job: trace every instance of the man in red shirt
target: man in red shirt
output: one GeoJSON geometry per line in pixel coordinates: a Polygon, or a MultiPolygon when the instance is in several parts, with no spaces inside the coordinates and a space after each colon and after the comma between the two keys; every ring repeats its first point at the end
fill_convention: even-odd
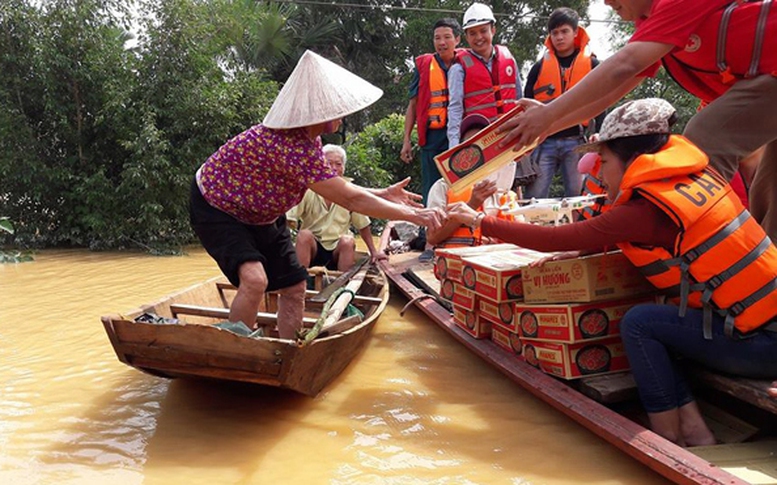
{"type": "Polygon", "coordinates": [[[777,102],[777,8],[771,8],[771,1],[737,2],[730,0],[604,0],[622,19],[635,22],[635,32],[627,44],[588,75],[571,90],[546,105],[527,100],[518,101],[529,109],[510,120],[504,129],[511,129],[503,144],[515,143],[523,147],[538,138],[589,119],[618,101],[646,78],[654,76],[661,62],[679,85],[708,104],[686,126],[685,135],[709,155],[711,164],[728,179],[732,178],[742,158],[766,144],[760,165],[750,188],[750,210],[772,239],[777,242],[777,190],[772,186],[777,178],[777,115],[773,112],[777,102]]]}

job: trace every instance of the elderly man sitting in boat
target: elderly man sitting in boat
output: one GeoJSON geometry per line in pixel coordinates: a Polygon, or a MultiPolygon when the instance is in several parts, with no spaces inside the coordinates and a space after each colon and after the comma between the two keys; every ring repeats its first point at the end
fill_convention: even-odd
{"type": "Polygon", "coordinates": [[[408,179],[385,189],[364,189],[337,175],[324,158],[319,135],[333,131],[342,118],[372,104],[382,96],[382,90],[339,66],[307,50],[278,95],[263,122],[246,130],[228,141],[204,162],[197,172],[191,187],[190,204],[190,219],[195,233],[225,275],[239,289],[230,307],[230,321],[254,326],[258,309],[266,291],[278,290],[278,330],[281,338],[291,339],[302,325],[307,271],[298,260],[286,221],[286,212],[300,202],[306,190],[310,189],[329,200],[350,210],[379,218],[405,220],[421,226],[439,227],[445,215],[440,210],[421,208],[413,199],[419,197],[404,190],[408,179]]]}
{"type": "MultiPolygon", "coordinates": [[[[372,262],[388,258],[385,254],[378,251],[375,246],[370,228],[371,221],[367,216],[351,211],[329,200],[312,190],[307,190],[301,202],[287,213],[287,221],[292,229],[299,229],[295,246],[299,262],[306,268],[313,266],[322,266],[334,270],[345,271],[354,264],[356,253],[356,242],[350,230],[351,225],[356,228],[369,251],[372,262]]],[[[322,151],[326,160],[339,177],[343,177],[347,160],[347,153],[341,146],[329,144],[323,147],[322,151]]]]}

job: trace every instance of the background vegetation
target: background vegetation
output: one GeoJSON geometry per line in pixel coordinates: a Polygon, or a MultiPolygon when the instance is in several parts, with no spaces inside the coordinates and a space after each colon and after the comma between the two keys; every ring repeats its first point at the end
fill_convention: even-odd
{"type": "MultiPolygon", "coordinates": [[[[341,64],[384,89],[385,95],[378,103],[346,120],[345,142],[349,153],[348,174],[366,186],[382,186],[410,175],[420,182],[419,163],[405,165],[399,161],[406,94],[414,55],[431,50],[431,25],[442,15],[460,19],[471,1],[447,0],[365,0],[340,7],[319,2],[268,2],[249,0],[6,0],[0,3],[0,181],[0,214],[14,222],[14,233],[0,231],[0,243],[20,248],[75,246],[94,249],[137,248],[160,253],[175,251],[193,240],[186,210],[188,185],[196,168],[226,140],[261,120],[304,49],[311,49],[341,64]]],[[[544,39],[546,16],[561,4],[586,12],[588,1],[492,0],[491,4],[498,19],[497,41],[508,45],[517,59],[534,62],[544,39]]],[[[673,84],[660,79],[645,88],[677,102],[667,90],[673,84]]]]}

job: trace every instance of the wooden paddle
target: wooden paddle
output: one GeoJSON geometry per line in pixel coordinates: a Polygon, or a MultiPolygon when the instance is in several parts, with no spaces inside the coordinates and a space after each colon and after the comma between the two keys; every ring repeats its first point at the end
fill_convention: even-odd
{"type": "Polygon", "coordinates": [[[332,294],[348,282],[351,277],[355,274],[370,260],[369,256],[359,259],[348,271],[347,271],[339,276],[323,289],[317,295],[310,299],[310,301],[319,303],[327,301],[332,294]]]}
{"type": "MultiPolygon", "coordinates": [[[[316,338],[320,333],[337,325],[342,315],[360,288],[370,267],[369,266],[359,270],[350,280],[345,286],[342,291],[330,305],[325,305],[325,310],[328,309],[325,314],[323,313],[314,326],[302,335],[297,339],[297,343],[300,347],[308,344],[316,338]]],[[[358,324],[358,321],[353,322],[358,324]]]]}

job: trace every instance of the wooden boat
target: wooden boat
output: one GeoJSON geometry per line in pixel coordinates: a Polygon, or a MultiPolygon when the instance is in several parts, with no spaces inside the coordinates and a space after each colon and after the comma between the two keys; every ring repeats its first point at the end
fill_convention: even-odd
{"type": "MultiPolygon", "coordinates": [[[[687,448],[680,447],[645,428],[646,418],[639,403],[634,382],[629,373],[613,374],[567,382],[544,373],[491,341],[474,339],[454,323],[449,303],[439,298],[439,283],[434,276],[432,263],[419,263],[419,252],[407,252],[390,256],[388,261],[379,262],[390,281],[418,308],[436,324],[472,352],[519,385],[629,455],[675,483],[682,484],[712,484],[777,483],[777,419],[777,402],[766,395],[767,382],[721,376],[698,368],[691,372],[700,404],[713,402],[705,416],[719,441],[720,433],[733,432],[736,438],[748,437],[744,443],[687,448]]],[[[383,234],[381,248],[390,247],[390,226],[383,234]]]]}
{"type": "MultiPolygon", "coordinates": [[[[229,306],[237,290],[222,278],[214,278],[121,315],[115,314],[102,317],[103,326],[120,361],[147,373],[164,377],[194,377],[246,382],[289,389],[313,397],[340,374],[366,343],[373,327],[389,299],[388,282],[381,270],[373,266],[363,270],[362,280],[351,302],[364,316],[336,317],[333,322],[325,323],[320,334],[308,343],[278,338],[274,326],[277,321],[277,294],[268,292],[256,322],[270,329],[267,337],[249,338],[213,325],[228,319],[229,306]],[[149,323],[135,320],[143,314],[156,316],[167,324],[149,323]]],[[[321,313],[322,304],[310,302],[318,291],[308,291],[304,327],[311,327],[321,313]]],[[[324,272],[312,272],[317,290],[323,288],[324,272]]],[[[345,294],[346,303],[351,298],[345,294]]]]}

